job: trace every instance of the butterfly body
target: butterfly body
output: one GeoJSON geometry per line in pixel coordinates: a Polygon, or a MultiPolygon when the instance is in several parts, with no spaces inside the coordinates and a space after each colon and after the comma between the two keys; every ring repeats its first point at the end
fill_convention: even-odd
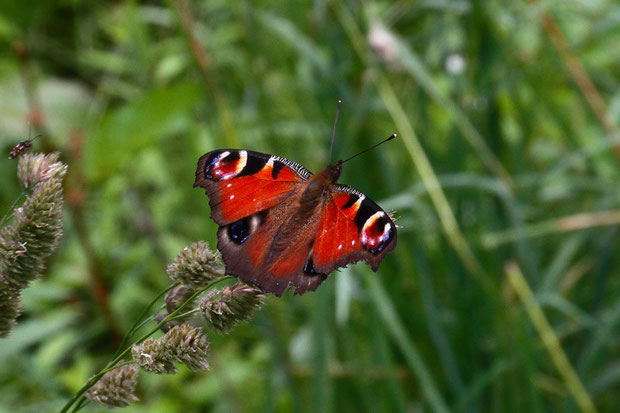
{"type": "Polygon", "coordinates": [[[334,270],[360,260],[366,261],[376,271],[381,261],[396,244],[396,228],[389,216],[364,194],[349,186],[337,184],[343,161],[328,166],[322,171],[314,175],[298,163],[276,156],[246,150],[222,149],[204,154],[199,160],[194,186],[204,188],[210,200],[211,216],[220,227],[218,231],[218,246],[226,266],[226,273],[243,279],[279,296],[289,287],[295,288],[295,295],[314,290],[334,270]]]}

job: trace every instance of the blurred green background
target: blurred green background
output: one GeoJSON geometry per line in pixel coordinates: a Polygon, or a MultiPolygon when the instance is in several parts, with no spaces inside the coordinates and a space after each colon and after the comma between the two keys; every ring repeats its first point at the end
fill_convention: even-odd
{"type": "MultiPolygon", "coordinates": [[[[209,219],[208,201],[202,190],[192,188],[197,158],[209,150],[235,146],[285,156],[316,172],[326,166],[337,99],[343,100],[334,153],[342,159],[396,132],[400,138],[347,164],[340,181],[362,190],[385,208],[398,211],[399,243],[375,275],[362,263],[333,274],[316,292],[297,297],[270,298],[253,319],[226,336],[211,335],[211,371],[195,374],[183,368],[176,377],[140,373],[139,401],[125,412],[383,411],[393,412],[542,412],[617,411],[620,401],[620,266],[618,224],[620,220],[620,134],[620,3],[612,0],[570,1],[259,1],[187,0],[153,1],[3,0],[0,4],[0,145],[5,154],[19,141],[43,133],[33,145],[37,151],[59,150],[70,171],[66,179],[66,232],[44,278],[25,291],[23,316],[10,338],[0,341],[0,411],[56,412],[80,386],[109,360],[119,340],[148,302],[170,282],[164,268],[185,245],[203,238],[215,246],[217,226],[209,219]]],[[[15,176],[17,161],[0,160],[0,206],[3,214],[22,192],[15,176]]],[[[86,411],[108,411],[91,403],[86,411]]]]}

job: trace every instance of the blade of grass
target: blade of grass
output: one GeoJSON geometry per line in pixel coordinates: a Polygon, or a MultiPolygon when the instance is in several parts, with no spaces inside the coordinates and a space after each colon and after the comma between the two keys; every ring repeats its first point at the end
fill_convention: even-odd
{"type": "MultiPolygon", "coordinates": [[[[437,305],[435,297],[435,293],[432,281],[431,271],[424,248],[420,246],[414,249],[415,263],[410,263],[410,267],[416,265],[418,276],[420,289],[420,293],[424,309],[424,313],[432,340],[440,359],[444,372],[447,377],[453,392],[457,396],[464,392],[464,385],[451,347],[441,321],[440,310],[437,305]]],[[[467,411],[473,411],[473,406],[467,405],[467,411]]]]}
{"type": "MultiPolygon", "coordinates": [[[[439,216],[442,227],[449,241],[469,272],[488,292],[492,289],[478,261],[461,232],[454,215],[425,152],[404,109],[400,103],[389,82],[384,76],[379,76],[376,85],[380,96],[397,126],[400,135],[427,189],[439,216]]],[[[360,31],[349,12],[339,3],[333,2],[337,14],[355,50],[363,60],[367,60],[368,51],[360,31]]]]}
{"type": "Polygon", "coordinates": [[[563,349],[557,336],[547,320],[539,304],[536,300],[518,265],[514,262],[508,262],[505,266],[505,272],[512,287],[516,292],[522,302],[529,317],[540,337],[555,366],[563,380],[568,390],[575,400],[582,412],[596,412],[595,406],[567,357],[563,349]]]}
{"type": "MultiPolygon", "coordinates": [[[[395,412],[404,413],[408,411],[407,406],[407,400],[403,390],[403,380],[399,378],[397,374],[388,374],[385,380],[389,395],[392,399],[394,404],[393,411],[395,412]]],[[[389,337],[386,333],[381,334],[373,334],[372,341],[373,350],[383,366],[392,366],[395,364],[393,360],[394,356],[389,337]]],[[[380,315],[373,313],[373,320],[378,320],[380,315]]]]}
{"type": "MultiPolygon", "coordinates": [[[[604,101],[580,60],[572,50],[565,36],[553,17],[549,12],[543,11],[540,17],[541,23],[559,54],[571,76],[592,110],[607,133],[611,135],[617,132],[616,126],[610,118],[604,101]]],[[[620,160],[620,146],[615,146],[614,150],[617,158],[620,160]]],[[[530,0],[530,3],[537,5],[539,0],[530,0]]]]}
{"type": "Polygon", "coordinates": [[[462,392],[458,399],[454,411],[461,411],[465,410],[465,407],[470,404],[478,398],[480,398],[484,391],[489,387],[502,375],[514,367],[514,361],[504,359],[496,360],[491,367],[476,376],[476,378],[463,393],[462,392]]]}
{"type": "Polygon", "coordinates": [[[399,38],[395,36],[396,42],[398,49],[399,62],[405,69],[427,93],[438,106],[444,108],[445,112],[452,118],[462,134],[472,147],[486,168],[505,184],[509,191],[514,185],[512,178],[508,172],[494,154],[486,143],[483,137],[473,125],[462,110],[438,88],[430,75],[416,56],[399,38]]]}
{"type": "Polygon", "coordinates": [[[612,307],[604,311],[602,315],[598,317],[599,323],[597,327],[591,335],[589,342],[581,354],[578,366],[581,371],[590,368],[593,363],[600,354],[602,352],[616,340],[617,329],[620,324],[620,301],[617,301],[612,307]]]}
{"type": "Polygon", "coordinates": [[[313,403],[315,411],[325,412],[330,410],[330,390],[332,387],[328,372],[328,342],[330,331],[326,326],[329,321],[329,290],[322,289],[316,292],[316,304],[313,309],[313,335],[312,339],[313,347],[313,371],[312,375],[313,391],[313,403]]]}
{"type": "Polygon", "coordinates": [[[598,393],[602,393],[608,391],[613,391],[614,388],[618,388],[618,384],[620,381],[620,362],[615,362],[610,365],[605,367],[601,373],[593,380],[591,386],[591,390],[594,394],[598,393]]]}
{"type": "Polygon", "coordinates": [[[308,59],[322,74],[327,74],[330,69],[330,64],[328,56],[324,52],[318,45],[312,42],[312,40],[289,20],[270,13],[260,13],[256,16],[263,25],[263,27],[278,34],[281,39],[288,41],[291,46],[297,49],[298,53],[308,59]]]}
{"type": "MultiPolygon", "coordinates": [[[[453,119],[463,135],[474,149],[484,165],[509,188],[513,188],[513,182],[511,177],[497,158],[490,149],[481,135],[472,124],[462,110],[440,91],[430,75],[414,54],[398,37],[394,36],[397,49],[398,62],[439,106],[445,109],[449,116],[453,119]]],[[[347,34],[356,52],[363,61],[369,62],[370,51],[360,30],[357,26],[352,16],[340,2],[331,2],[341,23],[347,34]]]]}
{"type": "Polygon", "coordinates": [[[437,211],[444,232],[458,255],[471,275],[489,292],[492,288],[477,259],[466,240],[461,231],[447,199],[442,189],[437,177],[408,117],[387,79],[381,76],[377,83],[379,94],[396,124],[405,145],[437,211]]]}
{"type": "Polygon", "coordinates": [[[227,145],[231,147],[239,147],[234,124],[232,111],[224,94],[220,91],[216,77],[216,71],[213,70],[211,60],[207,53],[194,33],[193,17],[191,8],[191,4],[189,0],[168,0],[168,4],[170,8],[176,11],[181,27],[200,73],[205,87],[205,91],[212,94],[223,132],[224,139],[227,145]]]}
{"type": "Polygon", "coordinates": [[[561,233],[603,226],[608,226],[620,224],[620,210],[612,210],[590,213],[582,213],[545,221],[529,225],[521,230],[512,229],[493,233],[484,234],[481,239],[483,246],[488,249],[493,249],[505,244],[518,240],[524,237],[531,238],[539,237],[552,234],[561,233]]]}
{"type": "Polygon", "coordinates": [[[604,136],[590,144],[585,145],[562,157],[543,174],[542,178],[538,178],[538,180],[543,182],[565,173],[581,164],[586,162],[591,159],[596,157],[612,148],[620,146],[620,133],[616,133],[605,137],[604,136]]]}
{"type": "Polygon", "coordinates": [[[566,296],[584,276],[594,268],[597,261],[594,257],[587,256],[577,262],[567,270],[557,288],[558,293],[566,296]]]}
{"type": "Polygon", "coordinates": [[[449,410],[438,389],[423,359],[412,340],[408,337],[405,329],[393,305],[376,276],[368,271],[363,271],[364,280],[367,284],[367,290],[374,305],[376,310],[384,322],[385,326],[403,355],[412,372],[418,379],[424,393],[427,398],[432,410],[438,413],[447,413],[449,410]]]}
{"type": "Polygon", "coordinates": [[[567,237],[567,239],[563,241],[558,250],[553,257],[547,269],[544,273],[543,277],[537,289],[538,292],[548,292],[555,289],[561,277],[564,274],[571,263],[574,257],[583,246],[583,236],[578,236],[567,237]]]}

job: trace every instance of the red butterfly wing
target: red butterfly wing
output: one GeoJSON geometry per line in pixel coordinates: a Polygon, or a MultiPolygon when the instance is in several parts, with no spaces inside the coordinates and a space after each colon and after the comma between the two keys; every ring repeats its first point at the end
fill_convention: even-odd
{"type": "Polygon", "coordinates": [[[362,193],[351,187],[344,185],[333,185],[330,198],[324,205],[319,222],[313,247],[312,259],[315,271],[327,274],[336,269],[361,260],[367,262],[373,270],[377,271],[379,265],[387,253],[394,249],[396,242],[396,227],[386,212],[362,193]]]}
{"type": "Polygon", "coordinates": [[[204,188],[210,200],[211,216],[219,225],[227,225],[273,207],[289,194],[295,191],[300,183],[308,179],[312,175],[303,166],[287,159],[252,151],[228,149],[223,149],[210,152],[204,155],[199,159],[194,187],[200,186],[204,188]]]}

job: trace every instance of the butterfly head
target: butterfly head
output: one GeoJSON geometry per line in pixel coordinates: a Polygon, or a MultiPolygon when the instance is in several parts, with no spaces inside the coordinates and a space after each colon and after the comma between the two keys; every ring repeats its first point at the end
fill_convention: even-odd
{"type": "Polygon", "coordinates": [[[332,184],[336,183],[338,180],[340,176],[343,162],[342,159],[334,164],[329,165],[326,169],[327,176],[328,176],[332,184]]]}

